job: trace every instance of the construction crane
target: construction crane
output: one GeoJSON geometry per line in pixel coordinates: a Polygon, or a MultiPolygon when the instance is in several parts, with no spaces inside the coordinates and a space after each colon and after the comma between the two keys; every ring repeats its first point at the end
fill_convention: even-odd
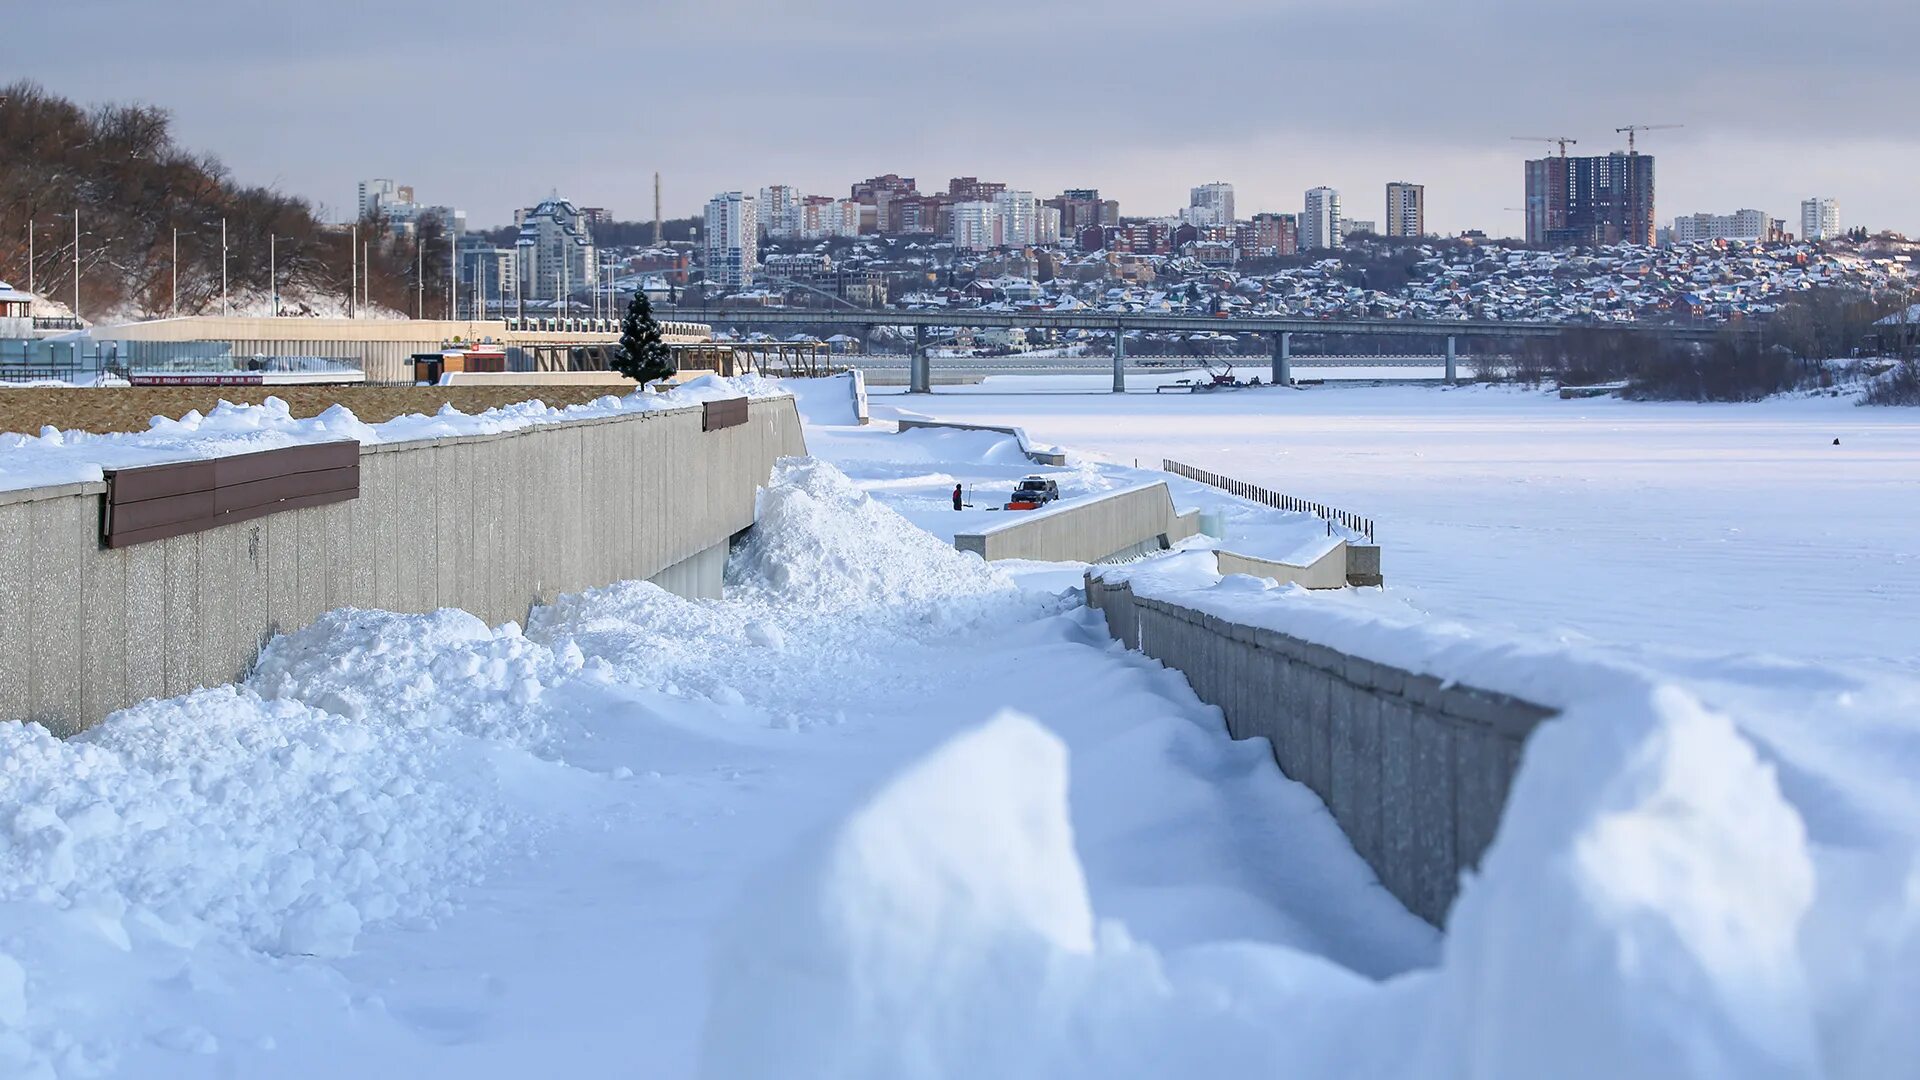
{"type": "Polygon", "coordinates": [[[1616,133],[1625,132],[1628,136],[1628,153],[1636,153],[1635,144],[1635,133],[1643,131],[1674,129],[1685,127],[1681,124],[1655,124],[1651,125],[1628,125],[1614,128],[1616,133]]]}
{"type": "Polygon", "coordinates": [[[1560,151],[1560,157],[1564,160],[1567,156],[1567,146],[1577,144],[1578,140],[1570,137],[1510,137],[1515,141],[1528,141],[1557,143],[1560,151]]]}

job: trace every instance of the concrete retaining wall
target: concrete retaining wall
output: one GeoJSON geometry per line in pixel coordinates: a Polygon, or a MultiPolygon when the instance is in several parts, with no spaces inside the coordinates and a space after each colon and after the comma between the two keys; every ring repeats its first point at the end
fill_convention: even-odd
{"type": "Polygon", "coordinates": [[[1095,572],[1087,576],[1087,603],[1105,614],[1110,631],[1128,646],[1183,672],[1199,697],[1221,708],[1233,738],[1265,737],[1284,773],[1315,791],[1384,885],[1412,911],[1437,925],[1443,923],[1463,870],[1474,867],[1494,835],[1526,735],[1553,711],[1534,704],[1358,658],[1269,629],[1246,626],[1157,598],[1136,595],[1126,582],[1104,582],[1095,572]]]}
{"type": "Polygon", "coordinates": [[[976,553],[989,561],[1015,558],[1048,561],[1098,562],[1161,550],[1198,532],[1198,512],[1177,513],[1166,483],[1158,482],[1097,496],[1066,500],[1042,510],[1008,513],[1008,523],[976,533],[955,535],[955,548],[976,553]]]}
{"type": "Polygon", "coordinates": [[[361,496],[353,501],[286,512],[186,536],[111,551],[100,546],[101,482],[0,493],[0,719],[32,719],[64,735],[81,730],[130,703],[241,679],[270,635],[300,628],[330,609],[349,606],[416,612],[459,606],[494,624],[526,618],[530,607],[561,594],[625,579],[650,578],[685,596],[715,595],[729,539],[754,521],[755,494],[778,457],[805,453],[797,409],[785,397],[752,403],[748,424],[703,433],[699,406],[537,427],[516,432],[361,447],[361,496]]]}
{"type": "Polygon", "coordinates": [[[1271,579],[1281,584],[1291,583],[1314,589],[1339,589],[1349,585],[1349,545],[1343,541],[1335,541],[1328,551],[1310,562],[1297,564],[1243,555],[1224,550],[1215,551],[1219,574],[1242,574],[1271,579]]]}

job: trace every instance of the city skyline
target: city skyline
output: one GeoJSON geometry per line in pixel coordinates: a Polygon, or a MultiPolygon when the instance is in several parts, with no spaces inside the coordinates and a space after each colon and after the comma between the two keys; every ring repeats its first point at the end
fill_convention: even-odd
{"type": "MultiPolygon", "coordinates": [[[[1384,218],[1384,184],[1406,178],[1425,184],[1428,230],[1520,235],[1523,162],[1547,150],[1511,137],[1574,135],[1579,155],[1625,148],[1620,124],[1684,123],[1646,136],[1640,148],[1661,158],[1658,218],[1753,207],[1789,220],[1810,196],[1838,199],[1850,222],[1920,234],[1912,177],[1920,174],[1920,133],[1905,114],[1920,81],[1898,44],[1920,29],[1920,13],[1882,4],[1840,2],[1821,9],[1823,24],[1850,52],[1801,46],[1784,2],[1695,11],[1627,0],[1575,34],[1504,15],[1521,9],[1506,0],[1438,11],[1394,2],[1351,9],[1226,2],[1181,17],[1165,81],[1118,82],[1072,45],[1077,20],[1059,19],[1058,55],[1034,66],[1026,52],[991,47],[998,15],[1032,21],[1033,7],[988,2],[967,17],[941,10],[904,28],[847,4],[796,15],[760,2],[611,11],[580,0],[545,5],[540,26],[593,26],[593,35],[544,33],[515,5],[417,0],[294,11],[268,25],[235,0],[206,0],[184,11],[114,0],[77,0],[19,13],[14,41],[86,38],[116,64],[72,66],[56,48],[12,59],[13,72],[85,101],[144,101],[171,110],[186,144],[218,155],[240,180],[303,195],[337,217],[350,212],[356,179],[394,175],[467,210],[475,225],[498,225],[555,188],[631,220],[651,217],[653,170],[664,173],[667,217],[698,216],[712,193],[779,182],[834,195],[867,175],[987,176],[1036,193],[1095,186],[1141,216],[1177,213],[1193,184],[1219,178],[1235,184],[1240,218],[1262,211],[1295,212],[1308,187],[1339,189],[1353,217],[1384,218]],[[418,72],[474,69],[488,58],[569,76],[556,92],[488,97],[418,72]],[[634,39],[686,44],[651,50],[638,92],[619,51],[599,56],[580,43],[634,39]],[[1275,63],[1269,44],[1330,34],[1347,45],[1328,58],[1306,49],[1275,63]],[[727,37],[732,80],[699,80],[705,42],[727,37]],[[380,35],[341,34],[339,21],[379,11],[380,35]],[[1205,74],[1203,101],[1182,89],[1182,70],[1205,74]]],[[[1101,54],[1160,55],[1172,21],[1153,5],[1118,3],[1101,10],[1101,54]]]]}

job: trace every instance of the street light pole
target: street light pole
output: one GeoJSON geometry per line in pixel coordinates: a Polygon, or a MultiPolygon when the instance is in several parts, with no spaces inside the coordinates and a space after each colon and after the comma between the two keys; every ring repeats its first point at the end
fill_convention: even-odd
{"type": "Polygon", "coordinates": [[[221,219],[222,273],[222,289],[223,315],[231,316],[230,285],[228,263],[228,256],[229,250],[228,241],[227,220],[225,216],[221,219]]]}
{"type": "Polygon", "coordinates": [[[170,304],[170,316],[178,317],[178,282],[177,266],[178,258],[178,239],[179,231],[177,227],[173,227],[170,264],[171,287],[170,304]]]}
{"type": "Polygon", "coordinates": [[[270,309],[272,316],[277,317],[279,313],[278,308],[277,248],[277,235],[270,233],[270,309]]]}
{"type": "Polygon", "coordinates": [[[74,292],[73,315],[76,320],[80,317],[80,278],[81,268],[80,231],[80,221],[79,212],[77,206],[73,213],[74,223],[74,292]]]}
{"type": "Polygon", "coordinates": [[[352,226],[350,244],[350,284],[348,314],[349,318],[357,317],[360,272],[358,261],[360,253],[357,223],[352,226]]]}
{"type": "Polygon", "coordinates": [[[28,227],[29,262],[28,289],[29,293],[37,294],[35,281],[34,222],[30,219],[28,227]]]}

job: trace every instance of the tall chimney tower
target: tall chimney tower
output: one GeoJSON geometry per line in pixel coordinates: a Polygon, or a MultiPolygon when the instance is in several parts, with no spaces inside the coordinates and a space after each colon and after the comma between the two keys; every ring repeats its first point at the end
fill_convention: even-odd
{"type": "Polygon", "coordinates": [[[661,204],[661,194],[660,175],[657,170],[654,175],[654,209],[655,211],[652,244],[657,247],[663,242],[663,230],[661,204]]]}

